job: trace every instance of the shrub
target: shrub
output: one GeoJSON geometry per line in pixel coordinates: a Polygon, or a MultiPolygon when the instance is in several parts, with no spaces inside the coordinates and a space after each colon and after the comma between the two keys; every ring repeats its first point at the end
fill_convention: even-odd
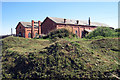
{"type": "Polygon", "coordinates": [[[114,34],[119,37],[120,37],[120,28],[118,28],[116,29],[115,30],[116,33],[114,34]]]}
{"type": "Polygon", "coordinates": [[[63,28],[64,29],[58,29],[50,32],[47,36],[44,36],[41,38],[46,39],[48,38],[54,40],[55,39],[56,40],[60,38],[68,37],[71,38],[76,36],[76,35],[72,33],[68,30],[63,28]]]}
{"type": "Polygon", "coordinates": [[[117,32],[120,32],[120,28],[118,28],[114,30],[117,32]]]}
{"type": "Polygon", "coordinates": [[[100,36],[103,37],[111,37],[116,36],[116,34],[115,30],[111,29],[108,27],[99,27],[92,32],[87,35],[86,34],[86,38],[90,39],[96,37],[96,39],[98,35],[99,37],[97,38],[100,38],[100,36]]]}

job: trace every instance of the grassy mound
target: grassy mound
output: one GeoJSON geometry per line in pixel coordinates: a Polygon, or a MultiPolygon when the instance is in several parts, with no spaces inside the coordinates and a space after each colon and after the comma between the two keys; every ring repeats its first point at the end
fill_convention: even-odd
{"type": "Polygon", "coordinates": [[[6,51],[11,52],[12,51],[16,51],[20,53],[31,52],[35,52],[39,50],[44,48],[45,47],[50,44],[50,41],[49,40],[35,39],[37,40],[33,39],[28,39],[20,37],[8,37],[4,39],[2,45],[3,43],[3,50],[6,51]]]}
{"type": "Polygon", "coordinates": [[[120,65],[118,62],[119,58],[118,57],[119,48],[117,47],[118,41],[118,39],[105,39],[85,41],[86,40],[74,41],[68,41],[64,39],[51,43],[48,41],[33,39],[27,39],[15,37],[8,37],[3,40],[3,57],[2,61],[3,65],[3,71],[2,69],[3,74],[3,78],[50,78],[57,78],[61,79],[63,78],[67,79],[74,78],[80,79],[81,78],[104,78],[109,77],[107,78],[113,77],[112,74],[118,76],[119,69],[118,71],[118,65],[120,65]],[[22,50],[23,46],[29,50],[24,51],[21,52],[18,50],[20,46],[21,50],[22,50]],[[38,45],[32,49],[34,45],[38,45]],[[30,48],[32,50],[30,51],[29,51],[30,48]],[[44,45],[43,46],[43,47],[40,46],[44,45]]]}

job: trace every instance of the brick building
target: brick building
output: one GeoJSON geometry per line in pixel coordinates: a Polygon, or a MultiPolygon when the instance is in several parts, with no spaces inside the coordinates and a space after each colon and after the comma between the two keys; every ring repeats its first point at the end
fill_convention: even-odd
{"type": "Polygon", "coordinates": [[[68,19],[60,18],[52,17],[48,17],[43,21],[41,29],[42,33],[42,34],[46,34],[53,30],[58,29],[65,28],[69,28],[70,31],[77,35],[79,35],[77,36],[81,38],[85,36],[85,33],[88,33],[94,30],[95,29],[97,28],[95,27],[102,26],[107,26],[108,28],[108,25],[101,23],[95,22],[91,22],[90,19],[90,17],[88,21],[76,20],[68,19]]]}
{"type": "Polygon", "coordinates": [[[108,28],[108,25],[101,23],[95,22],[91,22],[90,19],[90,17],[88,21],[77,20],[67,19],[62,18],[50,17],[46,17],[46,19],[41,23],[40,21],[36,22],[35,23],[32,19],[32,22],[19,22],[16,28],[16,35],[22,37],[29,38],[33,38],[38,35],[44,34],[48,34],[49,32],[54,30],[57,29],[66,28],[68,29],[79,37],[81,38],[85,36],[85,33],[88,33],[92,31],[98,27],[99,26],[107,26],[108,28]]]}
{"type": "Polygon", "coordinates": [[[33,22],[19,22],[16,28],[16,36],[28,38],[34,38],[36,36],[41,34],[41,22],[40,21],[36,22],[33,20],[31,21],[33,22]]]}

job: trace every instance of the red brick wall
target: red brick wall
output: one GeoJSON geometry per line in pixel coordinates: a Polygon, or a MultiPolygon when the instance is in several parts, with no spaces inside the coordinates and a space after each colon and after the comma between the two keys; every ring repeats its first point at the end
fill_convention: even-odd
{"type": "Polygon", "coordinates": [[[39,36],[38,29],[38,28],[34,28],[34,33],[36,37],[36,32],[39,36]]]}
{"type": "Polygon", "coordinates": [[[61,29],[64,28],[70,31],[71,32],[73,32],[73,26],[69,25],[59,24],[57,24],[57,29],[61,29]]]}
{"type": "Polygon", "coordinates": [[[77,31],[77,35],[80,37],[80,27],[79,29],[80,26],[68,25],[64,25],[60,24],[62,25],[57,25],[57,29],[66,28],[66,30],[68,26],[69,30],[69,31],[74,33],[75,35],[76,33],[75,32],[77,31]]]}
{"type": "Polygon", "coordinates": [[[31,28],[25,28],[25,38],[28,38],[28,34],[31,33],[31,28]]]}
{"type": "Polygon", "coordinates": [[[38,21],[38,29],[39,29],[38,33],[40,36],[41,32],[41,23],[42,22],[38,21]]]}
{"type": "Polygon", "coordinates": [[[56,25],[53,21],[48,18],[46,18],[42,24],[41,30],[42,34],[46,34],[50,32],[51,31],[56,29],[56,25]]]}
{"type": "Polygon", "coordinates": [[[97,28],[94,26],[80,26],[80,38],[82,38],[82,31],[84,31],[84,29],[92,30],[92,31],[97,28]]]}
{"type": "MultiPolygon", "coordinates": [[[[25,38],[28,38],[28,34],[31,33],[31,28],[25,28],[25,38]]],[[[38,34],[38,28],[34,28],[34,36],[37,32],[38,34]]]]}
{"type": "Polygon", "coordinates": [[[71,27],[72,30],[69,30],[72,32],[78,36],[78,37],[82,38],[82,31],[84,31],[84,29],[93,30],[97,27],[85,26],[81,26],[77,25],[79,26],[71,25],[58,24],[57,27],[57,29],[66,28],[67,27],[71,27]],[[77,30],[77,35],[76,33],[77,30]]]}
{"type": "Polygon", "coordinates": [[[89,30],[93,30],[97,28],[94,26],[81,26],[84,28],[89,30]]]}

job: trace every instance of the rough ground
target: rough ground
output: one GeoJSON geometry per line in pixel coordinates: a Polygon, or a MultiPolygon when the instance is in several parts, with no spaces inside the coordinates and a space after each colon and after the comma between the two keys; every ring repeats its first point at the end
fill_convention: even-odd
{"type": "Polygon", "coordinates": [[[115,77],[113,78],[119,78],[120,76],[118,76],[119,70],[119,65],[120,67],[119,61],[120,57],[118,57],[118,54],[120,51],[118,47],[120,44],[117,39],[108,38],[108,39],[87,40],[73,40],[61,39],[55,42],[50,42],[49,40],[39,39],[28,39],[16,37],[7,37],[2,40],[3,44],[2,54],[3,56],[2,60],[3,66],[3,78],[49,78],[53,77],[62,78],[107,78],[115,77]]]}

